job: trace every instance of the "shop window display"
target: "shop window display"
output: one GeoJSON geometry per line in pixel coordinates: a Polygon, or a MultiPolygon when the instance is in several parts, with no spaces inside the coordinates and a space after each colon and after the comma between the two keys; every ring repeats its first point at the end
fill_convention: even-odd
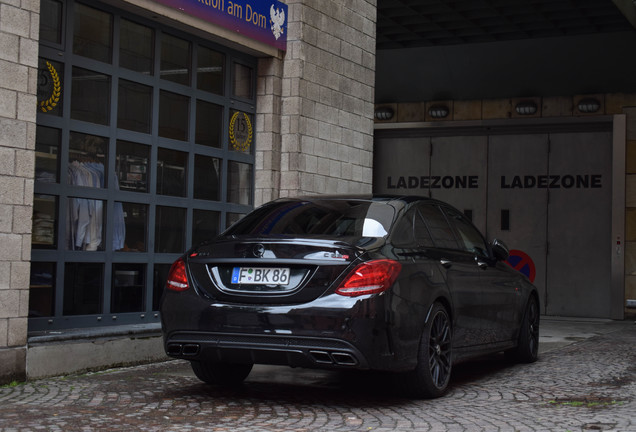
{"type": "Polygon", "coordinates": [[[37,262],[31,265],[30,291],[29,300],[29,317],[48,317],[54,315],[55,285],[55,263],[49,262],[37,262]]]}
{"type": "Polygon", "coordinates": [[[160,91],[159,116],[159,136],[176,140],[187,141],[189,135],[188,131],[189,125],[189,109],[190,101],[189,97],[166,91],[160,91]]]}
{"type": "Polygon", "coordinates": [[[73,67],[72,74],[73,72],[71,94],[71,118],[74,119],[97,124],[106,125],[110,124],[110,95],[111,77],[106,74],[77,67],[73,67]]]}
{"type": "Polygon", "coordinates": [[[37,194],[34,197],[33,211],[32,244],[32,248],[54,248],[57,243],[56,218],[58,206],[57,197],[49,195],[37,194]]]}
{"type": "Polygon", "coordinates": [[[199,144],[217,148],[222,147],[223,111],[223,107],[219,105],[206,102],[201,100],[197,100],[196,111],[195,142],[199,144]]]}
{"type": "Polygon", "coordinates": [[[100,263],[70,262],[65,264],[64,275],[63,315],[79,315],[98,314],[103,312],[102,303],[104,265],[100,263]]]}
{"type": "Polygon", "coordinates": [[[59,182],[59,164],[58,157],[61,139],[61,132],[58,128],[53,128],[38,126],[36,134],[35,161],[35,181],[43,183],[55,183],[59,182]]]}
{"type": "Polygon", "coordinates": [[[38,111],[36,135],[29,320],[30,331],[137,323],[158,323],[157,311],[169,266],[196,239],[213,237],[252,208],[253,196],[255,77],[256,59],[152,21],[98,2],[79,3],[74,0],[41,0],[39,65],[38,69],[38,111]]]}
{"type": "Polygon", "coordinates": [[[63,9],[62,2],[54,0],[41,0],[40,5],[40,15],[48,18],[46,19],[40,19],[40,41],[49,42],[57,45],[61,44],[62,38],[62,27],[63,9]]]}
{"type": "Polygon", "coordinates": [[[185,40],[166,34],[162,39],[161,46],[161,66],[160,75],[162,79],[189,86],[190,82],[191,45],[191,43],[185,40]]]}
{"type": "Polygon", "coordinates": [[[182,208],[162,206],[157,206],[156,213],[155,238],[155,252],[160,253],[180,253],[184,251],[185,241],[186,209],[182,208]]]}
{"type": "Polygon", "coordinates": [[[143,133],[151,133],[152,94],[152,87],[136,83],[126,80],[119,80],[119,85],[117,127],[120,128],[143,133]]]}
{"type": "Polygon", "coordinates": [[[106,63],[110,63],[112,56],[112,38],[113,18],[111,14],[102,11],[77,2],[75,5],[74,26],[73,43],[73,52],[78,55],[91,58],[106,63]]]}
{"type": "Polygon", "coordinates": [[[179,196],[186,196],[186,181],[187,153],[163,148],[159,148],[157,160],[157,193],[162,195],[179,196]]]}
{"type": "Polygon", "coordinates": [[[221,53],[203,46],[198,46],[197,88],[201,90],[221,95],[223,94],[224,78],[224,71],[225,55],[221,53]]]}
{"type": "Polygon", "coordinates": [[[125,252],[147,252],[148,206],[143,204],[115,202],[115,207],[120,206],[122,210],[121,214],[121,218],[114,220],[113,235],[113,250],[125,252]]]}
{"type": "Polygon", "coordinates": [[[150,156],[150,146],[126,141],[117,141],[116,170],[119,190],[139,192],[148,192],[148,163],[150,156]]]}
{"type": "Polygon", "coordinates": [[[206,239],[211,239],[215,237],[219,234],[220,220],[220,212],[211,211],[195,209],[193,212],[192,235],[192,239],[199,239],[202,241],[206,239]]]}
{"type": "Polygon", "coordinates": [[[145,276],[145,265],[141,264],[113,264],[113,284],[111,294],[111,313],[140,312],[144,310],[145,276]]]}
{"type": "Polygon", "coordinates": [[[122,18],[120,26],[120,46],[119,65],[124,68],[138,72],[147,75],[152,75],[153,71],[154,55],[154,42],[155,38],[153,29],[122,18]]]}
{"type": "Polygon", "coordinates": [[[229,202],[247,205],[251,204],[252,190],[252,175],[253,169],[252,165],[233,161],[228,163],[228,179],[227,198],[229,202]]]}

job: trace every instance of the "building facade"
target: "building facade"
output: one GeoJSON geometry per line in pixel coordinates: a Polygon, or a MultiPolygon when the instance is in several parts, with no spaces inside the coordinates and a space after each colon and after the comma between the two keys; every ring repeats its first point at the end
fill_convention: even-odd
{"type": "Polygon", "coordinates": [[[99,349],[89,340],[119,333],[156,333],[160,321],[157,312],[163,281],[172,261],[196,239],[215,235],[253,207],[276,197],[309,193],[372,191],[373,101],[375,53],[375,2],[294,2],[218,1],[152,1],[78,2],[71,0],[14,1],[0,3],[2,127],[1,218],[0,360],[4,380],[55,373],[49,365],[57,362],[61,372],[70,358],[92,358],[83,367],[100,358],[111,364],[127,362],[127,356],[112,360],[107,353],[118,348],[99,349]]]}
{"type": "Polygon", "coordinates": [[[542,290],[542,311],[546,314],[619,319],[632,313],[636,295],[636,88],[633,84],[633,58],[624,54],[636,45],[635,26],[627,22],[636,7],[625,2],[619,35],[615,29],[575,37],[544,34],[484,42],[496,17],[485,17],[477,2],[457,2],[456,11],[426,12],[424,8],[449,8],[438,1],[404,6],[401,1],[225,0],[0,0],[0,378],[3,382],[163,358],[159,329],[158,303],[171,262],[198,239],[217,234],[254,207],[275,198],[303,194],[385,192],[434,196],[460,207],[490,237],[503,237],[518,253],[513,264],[529,275],[542,290]],[[402,32],[414,25],[429,28],[434,17],[450,27],[452,12],[484,22],[478,38],[455,43],[458,49],[408,45],[402,32]],[[597,51],[608,54],[583,63],[579,58],[597,51]],[[536,65],[552,65],[552,74],[542,75],[536,65]],[[562,53],[544,57],[548,46],[562,53]]]}

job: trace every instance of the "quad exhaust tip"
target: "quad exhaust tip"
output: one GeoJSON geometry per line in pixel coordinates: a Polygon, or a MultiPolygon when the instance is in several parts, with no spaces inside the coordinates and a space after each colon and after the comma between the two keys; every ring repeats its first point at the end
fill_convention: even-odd
{"type": "Polygon", "coordinates": [[[309,352],[309,353],[313,360],[315,362],[319,364],[331,365],[346,366],[356,366],[358,363],[354,356],[348,353],[342,352],[337,352],[317,351],[313,350],[309,352]]]}
{"type": "Polygon", "coordinates": [[[167,345],[167,354],[171,356],[196,356],[200,350],[200,346],[197,344],[182,344],[172,343],[167,345]]]}

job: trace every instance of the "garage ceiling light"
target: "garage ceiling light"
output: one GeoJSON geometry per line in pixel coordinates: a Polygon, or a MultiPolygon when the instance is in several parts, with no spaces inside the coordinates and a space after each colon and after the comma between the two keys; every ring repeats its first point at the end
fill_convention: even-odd
{"type": "Polygon", "coordinates": [[[519,103],[518,103],[515,108],[516,112],[520,115],[532,115],[536,113],[537,111],[537,106],[535,102],[531,101],[524,101],[519,103]]]}
{"type": "Polygon", "coordinates": [[[375,110],[375,117],[379,120],[384,121],[389,120],[393,117],[394,113],[394,110],[390,107],[382,107],[375,110]]]}
{"type": "Polygon", "coordinates": [[[580,112],[587,113],[593,113],[599,110],[600,106],[600,102],[598,100],[591,98],[587,98],[582,100],[578,103],[577,107],[580,112]]]}
{"type": "Polygon", "coordinates": [[[449,109],[447,106],[443,105],[435,105],[430,107],[428,112],[431,117],[434,118],[443,118],[447,117],[449,113],[449,109]]]}

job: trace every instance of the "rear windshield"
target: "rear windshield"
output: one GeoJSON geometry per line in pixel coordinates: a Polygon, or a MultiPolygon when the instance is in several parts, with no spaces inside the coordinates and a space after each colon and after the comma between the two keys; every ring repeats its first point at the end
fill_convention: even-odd
{"type": "Polygon", "coordinates": [[[391,205],[381,202],[350,200],[320,200],[316,201],[285,201],[269,203],[253,211],[228,229],[224,234],[229,235],[245,236],[280,235],[334,237],[386,237],[395,215],[395,210],[391,205]]]}

